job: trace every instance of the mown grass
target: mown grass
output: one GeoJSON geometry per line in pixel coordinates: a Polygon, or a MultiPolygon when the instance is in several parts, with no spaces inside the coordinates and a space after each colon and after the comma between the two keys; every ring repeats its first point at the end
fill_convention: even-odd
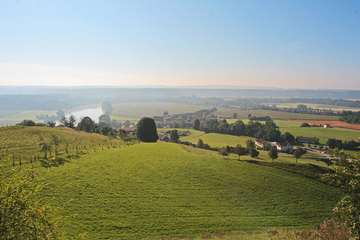
{"type": "Polygon", "coordinates": [[[251,137],[241,136],[236,136],[224,134],[212,133],[207,133],[207,134],[202,131],[199,131],[191,129],[180,129],[186,131],[190,131],[190,135],[188,136],[180,137],[181,142],[182,141],[187,141],[196,144],[200,138],[201,139],[202,139],[204,143],[211,145],[209,146],[215,148],[219,148],[226,147],[227,145],[235,147],[238,143],[239,144],[243,146],[246,146],[246,140],[249,139],[255,140],[255,139],[251,137]]]}
{"type": "Polygon", "coordinates": [[[128,147],[106,149],[90,153],[57,168],[45,169],[40,173],[46,186],[41,193],[42,199],[58,210],[56,216],[64,216],[59,225],[70,236],[77,237],[83,233],[87,239],[136,239],[143,238],[200,236],[204,233],[251,231],[267,229],[271,227],[288,227],[309,228],[325,219],[334,217],[332,209],[341,194],[339,190],[317,180],[318,173],[313,166],[255,161],[239,161],[194,154],[184,151],[180,145],[169,143],[154,143],[152,144],[139,144],[128,147]],[[308,174],[314,171],[314,176],[308,174]]]}

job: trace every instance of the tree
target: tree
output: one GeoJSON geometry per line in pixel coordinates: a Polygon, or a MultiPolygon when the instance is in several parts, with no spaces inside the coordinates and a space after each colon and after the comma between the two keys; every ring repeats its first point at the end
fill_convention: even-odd
{"type": "Polygon", "coordinates": [[[110,115],[104,114],[103,114],[99,116],[99,122],[103,122],[108,124],[109,126],[111,121],[111,120],[109,116],[110,115]]]}
{"type": "Polygon", "coordinates": [[[305,122],[301,124],[300,127],[309,127],[311,126],[307,123],[305,122]]]}
{"type": "Polygon", "coordinates": [[[155,123],[153,119],[148,117],[143,117],[137,124],[136,134],[140,141],[147,142],[155,142],[158,140],[158,136],[156,127],[155,123]]]}
{"type": "Polygon", "coordinates": [[[70,128],[74,128],[76,124],[76,120],[74,116],[72,115],[71,114],[69,118],[68,118],[65,116],[64,116],[60,119],[59,120],[62,126],[68,127],[70,128]]]}
{"type": "Polygon", "coordinates": [[[252,116],[251,114],[248,114],[248,115],[249,120],[252,116]]]}
{"type": "Polygon", "coordinates": [[[219,151],[220,154],[224,157],[229,155],[229,154],[225,148],[221,148],[219,151]]]}
{"type": "Polygon", "coordinates": [[[255,148],[255,144],[251,139],[247,139],[246,141],[247,149],[249,150],[251,148],[255,148]]]}
{"type": "Polygon", "coordinates": [[[282,137],[284,140],[285,141],[291,142],[295,142],[295,137],[291,134],[288,132],[286,132],[286,133],[282,135],[282,137]]]}
{"type": "Polygon", "coordinates": [[[254,148],[250,148],[249,152],[251,157],[254,158],[258,157],[259,155],[259,151],[258,151],[254,148]]]}
{"type": "Polygon", "coordinates": [[[232,117],[234,118],[232,119],[236,119],[237,118],[237,114],[238,113],[234,112],[232,117]]]}
{"type": "Polygon", "coordinates": [[[273,161],[275,161],[273,160],[278,158],[278,150],[275,148],[271,148],[268,153],[268,155],[273,161]]]}
{"type": "Polygon", "coordinates": [[[296,163],[297,163],[299,158],[304,154],[302,148],[300,148],[296,149],[293,153],[293,155],[296,159],[296,163]]]}
{"type": "Polygon", "coordinates": [[[178,142],[179,138],[178,131],[176,130],[171,130],[170,135],[170,139],[175,142],[178,142]]]}
{"type": "Polygon", "coordinates": [[[54,144],[55,155],[58,155],[57,149],[61,142],[62,142],[61,140],[57,135],[53,134],[51,136],[51,140],[52,144],[54,144]]]}
{"type": "Polygon", "coordinates": [[[33,120],[29,120],[25,119],[20,123],[17,125],[30,126],[35,126],[36,124],[33,120]]]}
{"type": "Polygon", "coordinates": [[[360,152],[355,153],[352,160],[347,159],[347,157],[339,151],[335,151],[334,157],[331,162],[332,162],[331,168],[332,168],[334,172],[326,174],[326,178],[332,183],[342,188],[345,195],[342,198],[337,204],[336,208],[333,210],[343,219],[346,224],[357,237],[360,237],[360,174],[359,176],[360,168],[360,162],[358,161],[360,157],[360,152]]]}
{"type": "Polygon", "coordinates": [[[102,110],[104,114],[109,115],[112,113],[113,109],[112,105],[110,105],[112,104],[106,101],[105,100],[102,104],[102,110]]]}
{"type": "Polygon", "coordinates": [[[235,149],[235,155],[236,153],[239,157],[239,161],[240,159],[240,157],[246,154],[246,148],[243,147],[239,144],[238,143],[235,149]]]}
{"type": "Polygon", "coordinates": [[[125,126],[128,127],[130,126],[130,121],[128,120],[127,119],[124,123],[125,126]]]}
{"type": "Polygon", "coordinates": [[[47,159],[47,152],[50,152],[52,148],[51,144],[46,140],[41,137],[40,136],[40,141],[39,145],[40,149],[40,152],[44,152],[44,158],[47,159]]]}
{"type": "Polygon", "coordinates": [[[198,119],[197,118],[194,122],[194,128],[193,126],[194,130],[199,130],[200,128],[200,120],[198,119]]]}
{"type": "Polygon", "coordinates": [[[57,111],[56,114],[57,119],[60,119],[65,116],[65,112],[61,109],[57,111]]]}
{"type": "Polygon", "coordinates": [[[199,139],[196,146],[198,148],[203,148],[204,147],[204,143],[203,143],[202,139],[199,139]]]}
{"type": "Polygon", "coordinates": [[[0,186],[0,214],[1,218],[0,223],[0,239],[60,239],[61,232],[57,228],[55,222],[49,218],[49,208],[33,199],[41,190],[42,186],[43,187],[38,178],[30,169],[23,169],[11,172],[5,172],[4,167],[0,165],[0,173],[1,177],[0,186]]]}
{"type": "Polygon", "coordinates": [[[94,127],[94,121],[89,117],[84,117],[77,126],[77,130],[88,132],[92,132],[94,127]]]}

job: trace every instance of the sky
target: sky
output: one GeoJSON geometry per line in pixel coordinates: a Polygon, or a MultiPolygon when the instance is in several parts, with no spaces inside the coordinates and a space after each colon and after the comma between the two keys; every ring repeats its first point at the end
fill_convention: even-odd
{"type": "Polygon", "coordinates": [[[227,85],[243,87],[262,87],[334,89],[360,89],[360,1],[307,0],[241,1],[220,0],[216,1],[206,0],[157,1],[147,0],[117,1],[65,1],[1,0],[0,5],[0,86],[12,85],[83,86],[95,85],[108,86],[188,86],[227,85]]]}

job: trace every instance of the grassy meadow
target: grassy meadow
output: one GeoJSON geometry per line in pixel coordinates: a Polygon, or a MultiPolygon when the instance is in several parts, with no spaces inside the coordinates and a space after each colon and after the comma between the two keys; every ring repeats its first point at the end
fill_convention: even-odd
{"type": "Polygon", "coordinates": [[[213,133],[207,133],[207,134],[202,131],[199,131],[191,129],[179,129],[179,131],[188,131],[190,132],[189,136],[186,136],[180,137],[181,142],[182,141],[187,141],[191,143],[196,144],[200,138],[201,139],[202,139],[204,143],[211,145],[209,146],[215,148],[219,148],[226,147],[227,145],[231,146],[235,146],[238,144],[243,145],[241,146],[246,146],[245,142],[248,138],[254,140],[254,138],[243,136],[236,136],[223,134],[213,133]]]}
{"type": "Polygon", "coordinates": [[[177,144],[167,143],[157,143],[147,144],[143,143],[126,147],[101,150],[84,155],[79,159],[59,167],[41,170],[41,175],[46,186],[41,193],[41,198],[57,210],[55,217],[60,217],[59,225],[68,235],[76,238],[81,235],[88,239],[132,239],[183,236],[200,236],[206,232],[215,233],[221,230],[225,233],[262,230],[271,227],[287,227],[310,228],[324,219],[334,217],[332,209],[340,194],[339,190],[321,182],[309,172],[319,175],[312,165],[293,165],[266,163],[250,160],[238,161],[190,153],[177,144]]]}
{"type": "Polygon", "coordinates": [[[163,102],[135,102],[133,103],[125,103],[113,104],[114,111],[111,114],[111,118],[117,119],[139,119],[145,116],[149,117],[158,116],[162,116],[164,111],[167,110],[169,113],[169,115],[184,113],[189,113],[197,111],[205,108],[206,109],[210,107],[186,104],[175,103],[163,102]]]}
{"type": "MultiPolygon", "coordinates": [[[[292,107],[293,108],[297,108],[297,106],[301,104],[305,105],[309,108],[318,109],[324,109],[328,110],[330,109],[333,111],[344,111],[342,110],[349,111],[359,111],[360,109],[358,108],[354,108],[343,106],[328,105],[324,104],[305,103],[275,103],[276,107],[281,108],[288,108],[292,107]]],[[[265,104],[271,106],[274,104],[272,103],[267,103],[265,104]]]]}
{"type": "Polygon", "coordinates": [[[49,111],[35,110],[33,111],[0,111],[0,126],[7,126],[14,125],[18,123],[19,123],[25,119],[32,120],[36,122],[43,122],[42,120],[38,120],[35,116],[43,114],[53,115],[57,112],[55,111],[49,111]]]}
{"type": "MultiPolygon", "coordinates": [[[[325,144],[329,138],[334,138],[348,141],[353,140],[357,141],[360,136],[360,131],[342,128],[328,128],[318,127],[306,128],[300,127],[301,123],[282,120],[274,120],[275,123],[279,128],[282,134],[288,132],[295,136],[315,137],[319,138],[320,143],[325,144]]],[[[227,122],[232,123],[238,120],[242,120],[246,125],[249,121],[248,119],[228,119],[227,122]]],[[[258,121],[264,123],[266,122],[258,121]]]]}

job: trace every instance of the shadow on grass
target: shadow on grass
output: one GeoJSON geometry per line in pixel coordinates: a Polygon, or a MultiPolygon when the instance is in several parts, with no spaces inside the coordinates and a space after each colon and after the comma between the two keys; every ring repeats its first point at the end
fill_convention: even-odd
{"type": "Polygon", "coordinates": [[[58,167],[65,164],[66,163],[70,161],[70,157],[67,156],[68,159],[63,158],[59,157],[55,157],[47,159],[40,159],[39,161],[42,167],[48,168],[51,167],[58,167]]]}
{"type": "Polygon", "coordinates": [[[324,183],[326,182],[322,179],[322,175],[328,173],[332,172],[332,170],[328,168],[322,167],[312,164],[298,164],[294,163],[274,162],[259,161],[253,160],[244,160],[249,163],[254,164],[270,167],[282,170],[296,174],[315,180],[324,183]]]}

